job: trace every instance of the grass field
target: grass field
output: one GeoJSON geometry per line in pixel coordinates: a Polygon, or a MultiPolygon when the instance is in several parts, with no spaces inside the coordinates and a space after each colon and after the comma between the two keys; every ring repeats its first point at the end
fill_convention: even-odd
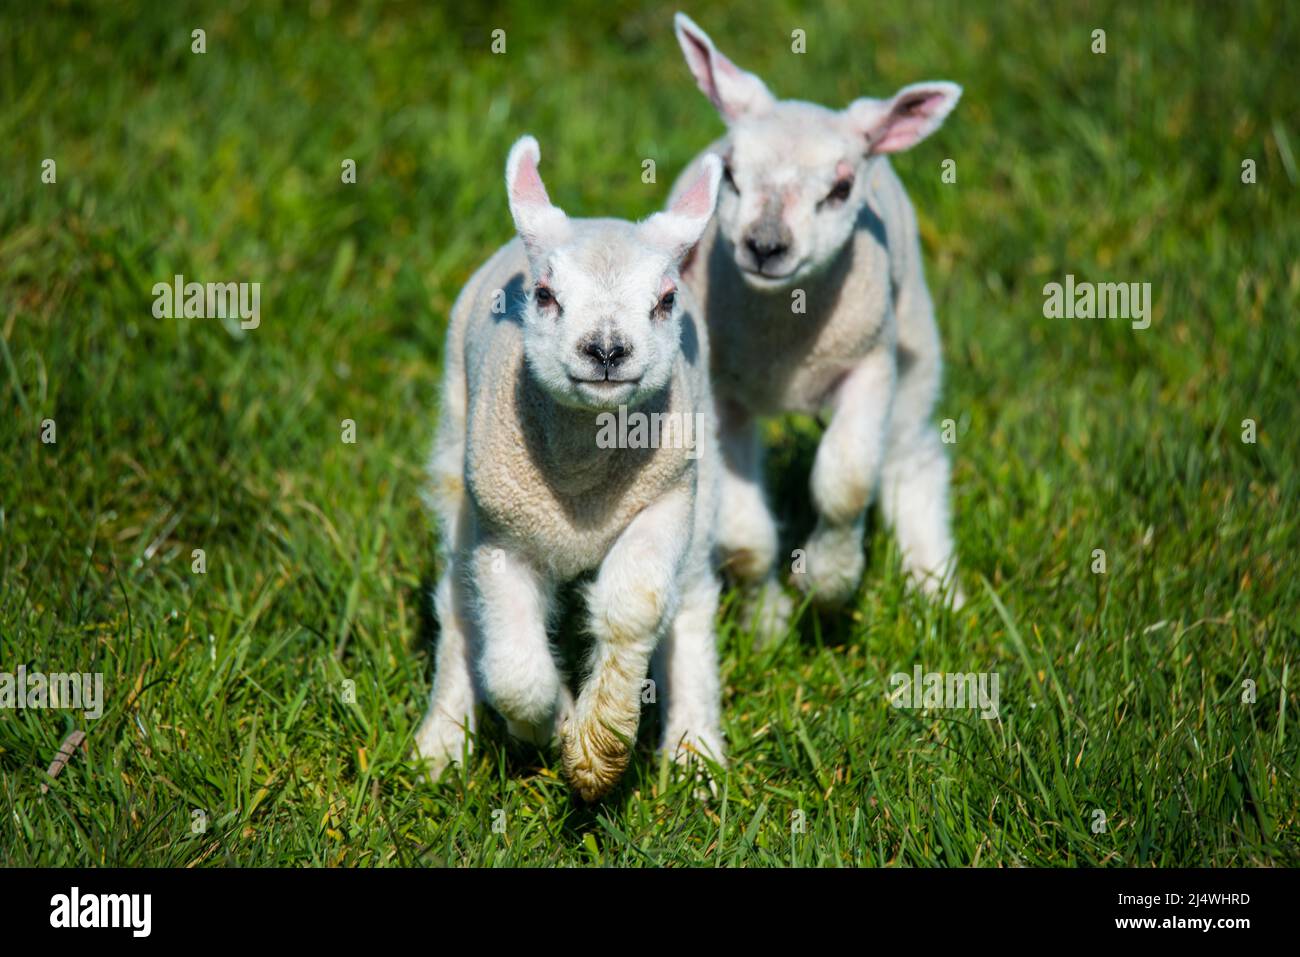
{"type": "MultiPolygon", "coordinates": [[[[838,105],[927,77],[957,80],[966,94],[944,129],[895,163],[917,207],[948,369],[937,418],[955,420],[954,507],[966,609],[940,612],[904,590],[890,536],[873,529],[867,577],[851,615],[802,621],[784,643],[756,653],[728,601],[719,623],[731,768],[707,802],[653,756],[655,717],[645,718],[637,758],[614,795],[590,808],[570,797],[556,756],[509,743],[499,720],[487,719],[471,764],[431,787],[407,760],[431,680],[433,532],[419,499],[450,303],[471,271],[512,232],[500,175],[508,145],[524,131],[540,138],[551,196],[572,214],[641,217],[662,205],[674,175],[723,128],[680,60],[667,3],[273,4],[58,3],[0,11],[0,671],[102,671],[106,708],[97,721],[70,710],[0,710],[0,865],[1300,865],[1300,582],[1300,335],[1300,86],[1300,9],[1289,3],[1198,4],[881,2],[686,8],[728,53],[781,94],[838,105]],[[890,708],[888,676],[913,670],[999,673],[1001,718],[890,708]],[[261,326],[152,316],[154,283],[186,279],[262,283],[261,326]],[[1065,278],[1152,283],[1153,322],[1044,318],[1042,287],[1065,278]],[[53,782],[44,773],[67,734],[80,727],[87,743],[53,782]],[[807,53],[791,53],[793,29],[806,30],[807,53]],[[190,52],[196,27],[206,29],[206,54],[190,52]],[[340,182],[343,160],[356,161],[356,184],[340,182]],[[42,183],[43,159],[55,159],[57,182],[42,183]]],[[[793,540],[804,523],[814,424],[772,422],[771,478],[793,540]]]]}

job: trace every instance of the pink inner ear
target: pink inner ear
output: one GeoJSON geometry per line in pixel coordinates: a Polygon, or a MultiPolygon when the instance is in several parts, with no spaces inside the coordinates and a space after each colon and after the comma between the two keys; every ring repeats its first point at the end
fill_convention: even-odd
{"type": "Polygon", "coordinates": [[[716,74],[721,74],[729,78],[734,79],[742,75],[742,71],[721,52],[711,48],[710,44],[689,30],[683,29],[682,34],[690,45],[691,49],[687,54],[691,68],[702,90],[714,105],[727,116],[732,116],[732,112],[724,103],[717,84],[716,74]]]}
{"type": "Polygon", "coordinates": [[[873,151],[882,153],[899,151],[914,145],[922,136],[930,120],[941,107],[944,97],[942,93],[919,92],[908,95],[892,105],[885,119],[877,130],[873,139],[879,137],[873,145],[873,151]]]}
{"type": "Polygon", "coordinates": [[[676,201],[672,207],[672,212],[692,218],[707,217],[710,212],[710,200],[709,177],[706,171],[701,171],[696,180],[676,201]]]}
{"type": "Polygon", "coordinates": [[[713,83],[710,59],[708,47],[695,35],[688,30],[683,29],[681,35],[686,42],[683,46],[683,51],[686,56],[691,69],[702,89],[712,100],[715,96],[716,90],[713,83]]]}
{"type": "Polygon", "coordinates": [[[716,69],[730,77],[738,77],[741,73],[739,68],[723,54],[719,52],[715,52],[713,63],[716,69]]]}
{"type": "Polygon", "coordinates": [[[549,198],[539,173],[535,157],[531,155],[521,157],[513,186],[516,201],[527,204],[549,205],[549,198]]]}

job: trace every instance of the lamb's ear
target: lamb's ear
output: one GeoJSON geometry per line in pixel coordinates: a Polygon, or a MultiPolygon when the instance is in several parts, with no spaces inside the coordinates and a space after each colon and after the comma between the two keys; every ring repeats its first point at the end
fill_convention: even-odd
{"type": "Polygon", "coordinates": [[[643,235],[648,242],[665,249],[679,262],[691,251],[703,234],[714,211],[722,175],[722,163],[720,158],[712,153],[703,158],[699,172],[686,188],[679,194],[667,210],[653,215],[640,225],[643,235]]]}
{"type": "Polygon", "coordinates": [[[536,139],[530,135],[524,135],[511,147],[506,166],[506,180],[510,210],[518,233],[524,243],[530,258],[538,257],[564,240],[568,234],[568,218],[562,210],[552,205],[538,170],[540,151],[536,139]]]}
{"type": "Polygon", "coordinates": [[[775,100],[764,84],[756,75],[742,70],[717,50],[708,35],[683,13],[678,12],[675,17],[675,32],[687,62],[700,88],[719,111],[725,121],[729,123],[745,115],[763,113],[774,104],[775,100]]]}
{"type": "Polygon", "coordinates": [[[960,98],[963,90],[957,84],[945,81],[931,81],[904,86],[892,99],[884,100],[865,98],[854,101],[845,111],[851,126],[866,139],[869,154],[893,153],[908,149],[938,129],[960,98]]]}

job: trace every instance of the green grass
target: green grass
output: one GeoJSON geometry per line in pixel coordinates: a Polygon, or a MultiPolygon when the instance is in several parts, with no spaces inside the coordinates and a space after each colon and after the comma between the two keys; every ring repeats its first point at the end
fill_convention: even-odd
{"type": "MultiPolygon", "coordinates": [[[[514,746],[489,718],[469,767],[430,787],[406,760],[430,683],[434,536],[419,500],[449,305],[471,271],[511,234],[500,174],[508,145],[524,131],[539,136],[551,197],[574,214],[640,217],[662,205],[673,177],[722,127],[681,63],[667,4],[343,4],[53,4],[0,10],[0,668],[104,672],[107,709],[97,722],[68,711],[0,711],[0,863],[123,865],[661,864],[666,865],[1300,865],[1298,759],[1300,359],[1299,14],[1294,4],[842,3],[811,13],[769,0],[689,9],[726,51],[783,95],[839,104],[923,78],[953,78],[966,95],[944,130],[896,163],[918,209],[948,370],[937,418],[955,419],[954,508],[967,608],[941,613],[904,591],[891,538],[875,530],[858,606],[760,654],[737,629],[731,595],[719,623],[731,767],[715,801],[700,801],[652,755],[654,718],[644,721],[638,754],[618,791],[590,809],[570,798],[554,756],[514,746]],[[913,668],[1000,673],[1001,719],[890,708],[888,675],[913,668]],[[214,320],[153,318],[151,286],[178,273],[199,281],[261,281],[262,327],[242,335],[214,320]],[[1043,319],[1042,286],[1065,277],[1152,282],[1154,322],[1043,319]],[[42,794],[46,765],[77,726],[88,744],[42,794]],[[190,53],[190,29],[207,29],[207,54],[190,53]],[[791,29],[807,30],[807,54],[790,53],[791,29]],[[57,159],[57,184],[40,183],[43,158],[57,159]],[[506,55],[488,52],[496,27],[507,29],[506,55]],[[357,443],[340,442],[340,420],[356,420],[357,443]],[[357,184],[339,182],[344,158],[357,161],[357,184]],[[940,182],[943,159],[957,160],[958,183],[940,182]],[[1107,29],[1107,54],[1090,52],[1095,27],[1107,29]],[[658,183],[641,182],[642,159],[657,161],[658,183]],[[40,442],[42,420],[56,421],[57,444],[40,442]],[[1106,550],[1108,573],[1091,573],[1094,548],[1106,550]],[[1245,418],[1257,421],[1258,443],[1240,441],[1245,418]],[[207,833],[190,833],[194,808],[207,813],[207,833]],[[195,548],[206,550],[207,575],[190,571],[195,548]],[[1257,163],[1257,184],[1240,182],[1245,158],[1257,163]],[[341,702],[342,680],[355,681],[356,705],[341,702]]],[[[773,423],[772,480],[793,536],[807,519],[806,480],[816,431],[807,421],[773,423]]]]}

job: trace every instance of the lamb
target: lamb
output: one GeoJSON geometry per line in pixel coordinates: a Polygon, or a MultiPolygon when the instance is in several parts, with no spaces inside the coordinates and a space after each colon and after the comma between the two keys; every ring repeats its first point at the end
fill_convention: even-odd
{"type": "Polygon", "coordinates": [[[447,333],[440,416],[431,463],[431,502],[440,526],[443,570],[433,596],[441,631],[429,709],[416,735],[416,751],[434,778],[468,751],[480,700],[504,715],[510,734],[540,744],[559,739],[566,778],[589,802],[605,794],[625,771],[650,668],[663,717],[662,748],[683,762],[702,754],[723,762],[718,669],[713,622],[721,589],[711,550],[721,468],[708,374],[708,341],[691,293],[680,284],[679,268],[711,219],[720,184],[721,162],[707,159],[669,208],[638,224],[612,219],[571,219],[551,203],[538,171],[537,140],[525,135],[511,149],[505,170],[509,204],[518,235],[474,274],[454,304],[447,333]],[[585,577],[586,616],[593,643],[587,676],[575,702],[562,676],[548,637],[559,585],[585,577]],[[690,442],[610,443],[608,423],[626,410],[699,424],[690,442]]]}
{"type": "Polygon", "coordinates": [[[947,81],[908,85],[888,100],[858,99],[841,112],[801,101],[778,101],[758,77],[735,66],[687,16],[676,14],[676,35],[696,82],[718,110],[729,131],[690,164],[675,189],[695,178],[699,165],[718,155],[725,164],[717,215],[682,275],[703,305],[712,345],[713,380],[724,460],[718,538],[727,571],[748,589],[761,637],[784,631],[792,605],[774,578],[779,535],[764,494],[756,417],[786,412],[833,413],[816,453],[810,484],[817,524],[800,556],[804,569],[794,580],[820,605],[834,608],[854,595],[866,564],[862,544],[867,506],[878,489],[883,516],[896,535],[907,577],[932,595],[950,594],[956,608],[964,601],[955,574],[948,502],[949,461],[930,419],[940,384],[942,355],[932,302],[924,279],[915,213],[886,155],[909,148],[936,130],[959,100],[961,88],[947,81]]]}

